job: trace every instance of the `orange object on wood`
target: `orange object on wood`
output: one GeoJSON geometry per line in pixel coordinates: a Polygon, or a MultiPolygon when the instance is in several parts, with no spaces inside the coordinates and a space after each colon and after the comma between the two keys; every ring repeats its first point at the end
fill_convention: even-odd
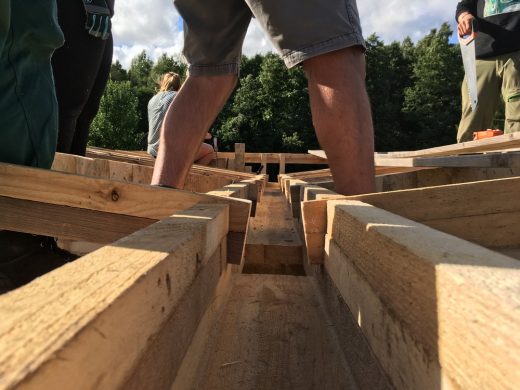
{"type": "Polygon", "coordinates": [[[473,134],[473,140],[477,140],[496,136],[503,135],[504,133],[503,131],[499,130],[488,129],[486,130],[475,132],[473,134]]]}

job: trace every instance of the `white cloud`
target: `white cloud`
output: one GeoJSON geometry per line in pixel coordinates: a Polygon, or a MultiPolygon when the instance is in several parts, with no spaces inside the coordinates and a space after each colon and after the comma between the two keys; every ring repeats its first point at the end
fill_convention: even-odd
{"type": "MultiPolygon", "coordinates": [[[[116,2],[115,15],[113,19],[114,47],[114,59],[119,60],[127,69],[132,58],[144,49],[154,61],[160,54],[165,52],[171,55],[177,55],[181,53],[183,42],[183,35],[179,28],[179,15],[171,0],[129,0],[116,2]]],[[[364,36],[367,36],[375,32],[387,43],[396,40],[401,41],[408,35],[415,41],[421,38],[433,28],[438,28],[443,22],[447,21],[455,28],[454,14],[457,1],[435,0],[412,1],[406,0],[359,0],[358,4],[364,36]]],[[[243,47],[244,54],[249,56],[274,50],[271,44],[254,18],[249,27],[243,47]]]]}

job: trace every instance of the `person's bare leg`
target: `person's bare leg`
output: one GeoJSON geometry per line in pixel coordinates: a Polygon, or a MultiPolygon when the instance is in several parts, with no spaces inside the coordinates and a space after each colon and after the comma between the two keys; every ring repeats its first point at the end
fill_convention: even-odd
{"type": "Polygon", "coordinates": [[[214,149],[210,145],[206,143],[202,143],[195,157],[195,163],[201,165],[208,165],[215,157],[214,149]]]}
{"type": "Polygon", "coordinates": [[[346,195],[350,195],[375,192],[374,145],[372,120],[369,101],[365,86],[365,66],[364,55],[358,47],[354,47],[336,51],[315,57],[304,62],[304,69],[308,78],[309,91],[313,121],[318,139],[328,158],[328,162],[335,182],[336,192],[346,195]]]}
{"type": "Polygon", "coordinates": [[[187,79],[166,113],[161,130],[161,134],[158,153],[151,183],[153,185],[166,185],[181,189],[184,185],[186,177],[199,149],[205,135],[235,86],[237,75],[223,75],[219,76],[204,77],[200,76],[195,77],[191,76],[187,79]]]}

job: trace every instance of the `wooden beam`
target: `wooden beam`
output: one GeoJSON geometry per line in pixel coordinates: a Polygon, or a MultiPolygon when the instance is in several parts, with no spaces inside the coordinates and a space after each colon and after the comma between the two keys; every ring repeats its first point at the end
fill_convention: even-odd
{"type": "MultiPolygon", "coordinates": [[[[337,268],[346,261],[371,288],[382,303],[375,307],[359,302],[350,308],[360,313],[359,320],[381,363],[397,388],[439,388],[440,383],[461,388],[513,388],[520,378],[517,368],[520,363],[520,336],[517,331],[520,320],[520,264],[515,260],[358,201],[330,201],[328,208],[329,217],[327,241],[335,243],[345,256],[336,260],[331,253],[326,261],[341,263],[329,269],[330,274],[347,301],[354,292],[346,279],[348,273],[337,268]]],[[[363,290],[354,294],[364,295],[363,290]]]]}
{"type": "Polygon", "coordinates": [[[145,218],[91,210],[80,208],[50,204],[0,196],[0,231],[2,229],[48,236],[69,240],[87,241],[92,243],[107,244],[115,241],[156,222],[156,219],[145,218]]]}
{"type": "Polygon", "coordinates": [[[432,148],[406,152],[392,152],[386,153],[390,157],[410,157],[433,156],[443,156],[448,155],[463,154],[494,151],[507,149],[520,148],[520,133],[512,133],[475,141],[471,141],[432,148]]]}
{"type": "Polygon", "coordinates": [[[245,169],[245,144],[243,143],[235,143],[235,155],[234,160],[235,170],[238,171],[243,172],[245,169]]]}
{"type": "Polygon", "coordinates": [[[428,157],[393,157],[386,155],[381,155],[376,153],[375,160],[376,166],[411,167],[473,167],[490,168],[494,167],[499,168],[520,168],[520,152],[508,152],[504,153],[477,154],[467,155],[444,156],[428,157]]]}
{"type": "Polygon", "coordinates": [[[281,153],[279,155],[279,174],[284,174],[286,170],[286,158],[285,154],[281,153]]]}
{"type": "MultiPolygon", "coordinates": [[[[286,164],[327,165],[327,161],[315,156],[309,154],[297,153],[283,153],[285,158],[286,164]]],[[[245,153],[245,163],[261,163],[262,154],[264,154],[268,164],[278,164],[280,160],[279,157],[281,153],[245,153]]],[[[218,152],[219,157],[234,158],[234,153],[224,152],[218,152]]]]}
{"type": "Polygon", "coordinates": [[[200,203],[230,204],[230,237],[234,237],[235,232],[237,238],[235,242],[230,242],[228,250],[231,256],[229,261],[233,263],[240,261],[242,257],[251,205],[250,201],[232,198],[206,195],[184,191],[87,177],[46,170],[6,164],[0,164],[0,196],[45,203],[153,219],[161,219],[200,203]]]}
{"type": "MultiPolygon", "coordinates": [[[[518,245],[520,238],[518,230],[520,203],[517,199],[520,188],[520,177],[440,186],[372,194],[368,194],[346,197],[342,199],[359,200],[402,216],[454,235],[460,238],[491,248],[504,248],[518,245]]],[[[323,228],[326,220],[326,209],[327,199],[322,199],[302,203],[302,213],[304,234],[311,234],[316,237],[313,242],[319,242],[318,236],[324,236],[325,232],[323,228]]],[[[317,252],[312,258],[319,262],[320,257],[319,252],[321,246],[316,246],[310,253],[317,252]]],[[[329,194],[324,198],[332,198],[329,194]]]]}
{"type": "Polygon", "coordinates": [[[268,156],[266,153],[262,153],[260,157],[260,160],[262,167],[261,173],[265,175],[267,172],[268,156]]]}
{"type": "Polygon", "coordinates": [[[395,173],[376,176],[376,187],[378,192],[383,192],[407,189],[427,187],[476,181],[490,180],[495,179],[520,176],[520,168],[434,168],[412,171],[414,172],[395,173]]]}
{"type": "MultiPolygon", "coordinates": [[[[37,279],[24,287],[0,297],[0,347],[0,377],[3,388],[51,389],[93,388],[104,389],[124,388],[125,381],[135,372],[136,364],[147,354],[149,347],[171,317],[186,318],[199,308],[182,305],[183,298],[206,267],[220,268],[222,252],[221,243],[228,230],[228,205],[197,205],[192,209],[163,220],[37,279]]],[[[181,335],[168,332],[170,338],[177,338],[172,354],[183,356],[196,329],[196,322],[181,335]]],[[[154,368],[163,375],[174,375],[177,367],[157,364],[163,356],[158,356],[154,368]]],[[[152,383],[140,382],[145,387],[152,383]]]]}

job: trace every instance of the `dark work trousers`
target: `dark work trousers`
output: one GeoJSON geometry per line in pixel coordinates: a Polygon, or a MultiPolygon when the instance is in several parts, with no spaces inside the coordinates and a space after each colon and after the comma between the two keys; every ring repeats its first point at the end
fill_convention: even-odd
{"type": "MultiPolygon", "coordinates": [[[[90,126],[99,109],[99,104],[108,80],[112,61],[113,45],[112,35],[106,41],[89,35],[85,27],[85,21],[86,15],[82,0],[57,0],[58,8],[58,20],[65,36],[65,44],[53,54],[52,62],[59,108],[59,125],[57,151],[84,156],[86,152],[86,148],[90,126]]],[[[113,8],[114,0],[106,2],[113,8]]]]}

